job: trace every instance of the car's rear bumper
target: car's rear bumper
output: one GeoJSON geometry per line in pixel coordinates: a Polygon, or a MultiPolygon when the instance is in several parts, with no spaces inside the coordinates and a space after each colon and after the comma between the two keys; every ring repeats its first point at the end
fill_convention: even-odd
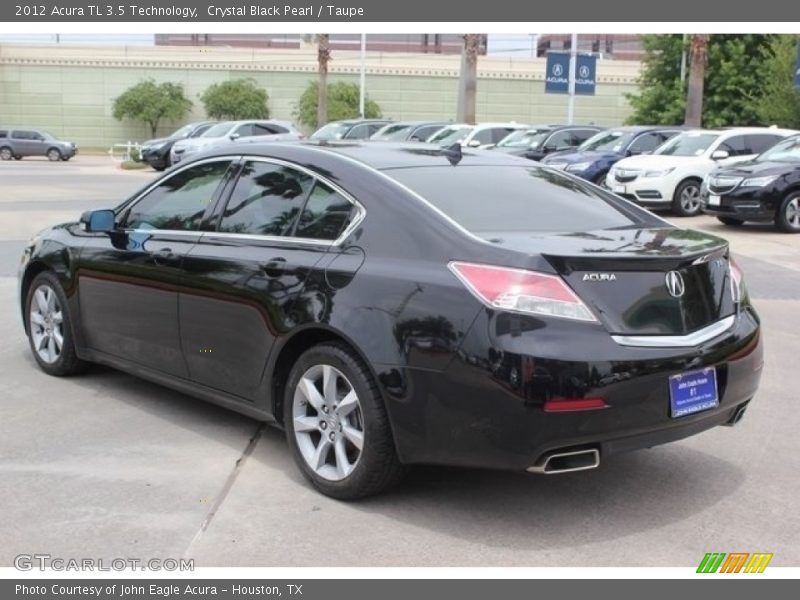
{"type": "Polygon", "coordinates": [[[749,402],[756,393],[764,361],[757,316],[749,309],[741,313],[730,330],[694,348],[628,348],[615,343],[607,333],[594,332],[572,338],[553,338],[551,332],[520,327],[518,334],[491,335],[496,326],[491,317],[480,316],[467,335],[458,355],[443,372],[423,371],[406,372],[403,384],[387,390],[389,410],[401,460],[411,463],[428,463],[522,470],[531,467],[551,452],[579,448],[597,448],[601,456],[656,445],[690,436],[733,419],[739,407],[749,402]],[[719,390],[719,407],[679,418],[670,417],[669,376],[714,366],[719,390]],[[608,406],[602,409],[567,412],[545,412],[545,401],[569,398],[602,398],[608,406]],[[518,352],[524,348],[541,348],[540,352],[518,352]]]}

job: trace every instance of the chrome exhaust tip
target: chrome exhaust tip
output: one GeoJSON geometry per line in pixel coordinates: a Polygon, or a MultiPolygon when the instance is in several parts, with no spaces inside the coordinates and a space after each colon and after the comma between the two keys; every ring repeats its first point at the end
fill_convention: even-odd
{"type": "Polygon", "coordinates": [[[593,469],[599,467],[600,461],[600,454],[598,449],[594,448],[562,452],[554,452],[546,454],[536,462],[536,464],[526,469],[529,472],[537,474],[558,474],[593,469]]]}
{"type": "Polygon", "coordinates": [[[732,417],[728,421],[723,424],[726,426],[733,427],[741,421],[744,416],[747,409],[747,402],[737,407],[732,417]]]}

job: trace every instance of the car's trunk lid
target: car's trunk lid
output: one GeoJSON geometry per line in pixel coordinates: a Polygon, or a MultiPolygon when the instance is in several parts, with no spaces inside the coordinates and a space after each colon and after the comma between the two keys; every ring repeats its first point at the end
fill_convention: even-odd
{"type": "Polygon", "coordinates": [[[534,234],[524,233],[495,233],[484,236],[495,244],[514,250],[542,256],[561,276],[595,314],[612,334],[679,335],[693,332],[733,313],[735,309],[732,296],[727,243],[719,238],[695,231],[666,227],[662,228],[633,228],[574,233],[534,234]]]}

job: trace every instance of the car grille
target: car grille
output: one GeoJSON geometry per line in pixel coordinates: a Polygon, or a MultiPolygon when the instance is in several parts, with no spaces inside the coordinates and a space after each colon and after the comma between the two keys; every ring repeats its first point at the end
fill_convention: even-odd
{"type": "Polygon", "coordinates": [[[710,193],[717,195],[724,194],[730,192],[737,187],[743,178],[739,177],[717,176],[711,176],[708,180],[708,189],[710,193]]]}
{"type": "Polygon", "coordinates": [[[634,181],[638,176],[640,172],[639,170],[619,169],[615,169],[614,173],[614,177],[616,181],[623,183],[630,182],[634,181]]]}

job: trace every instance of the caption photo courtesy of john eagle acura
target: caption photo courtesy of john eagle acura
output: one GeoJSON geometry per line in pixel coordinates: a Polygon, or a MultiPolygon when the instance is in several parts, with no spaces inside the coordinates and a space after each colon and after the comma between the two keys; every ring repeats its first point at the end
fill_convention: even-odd
{"type": "Polygon", "coordinates": [[[102,363],[282,427],[299,469],[321,493],[351,500],[378,493],[397,483],[412,464],[438,464],[555,474],[596,468],[616,453],[655,446],[739,421],[757,390],[763,365],[759,320],[727,242],[710,234],[676,226],[577,175],[504,153],[423,143],[270,142],[227,144],[192,155],[113,209],[91,210],[78,220],[44,230],[27,243],[19,270],[19,304],[34,358],[44,372],[57,376],[75,375],[89,363],[102,363]]]}

